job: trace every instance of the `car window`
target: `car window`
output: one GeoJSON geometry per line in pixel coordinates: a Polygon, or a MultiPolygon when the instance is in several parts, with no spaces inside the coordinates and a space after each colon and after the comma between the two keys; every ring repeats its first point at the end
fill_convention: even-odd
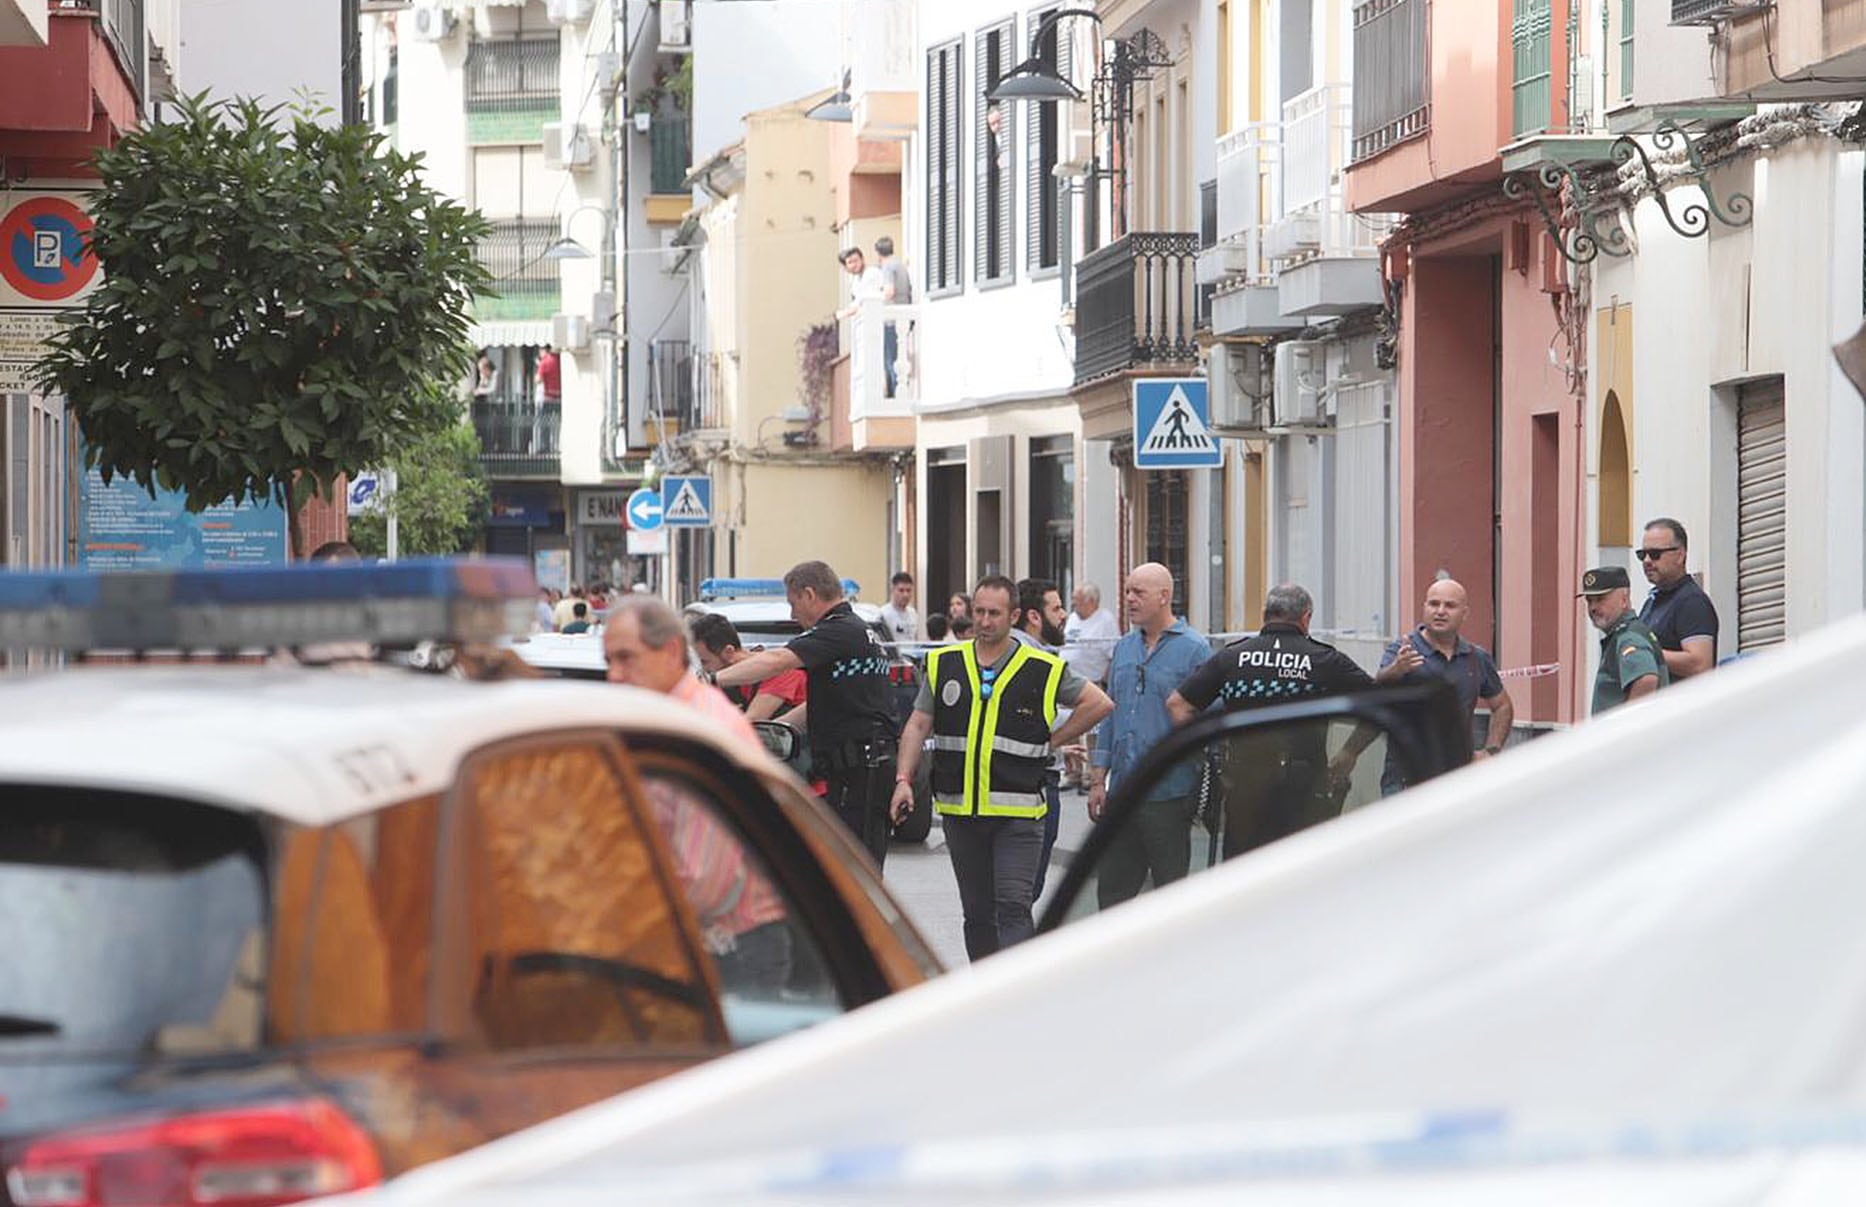
{"type": "Polygon", "coordinates": [[[10,786],[0,791],[0,1038],[0,1101],[32,1101],[36,1096],[111,1082],[171,1044],[223,1050],[251,1048],[258,1040],[261,999],[245,989],[261,975],[265,916],[264,834],[255,819],[231,811],[132,794],[10,786]]]}
{"type": "Polygon", "coordinates": [[[717,974],[726,1029],[734,1046],[748,1046],[841,1014],[845,1007],[826,966],[820,943],[776,886],[764,860],[726,821],[714,788],[702,775],[683,774],[677,763],[659,759],[643,767],[642,778],[652,805],[651,814],[667,843],[684,895],[702,928],[704,946],[717,974]]]}
{"type": "Polygon", "coordinates": [[[647,803],[624,773],[620,750],[611,738],[583,736],[523,743],[471,759],[461,781],[472,976],[471,1016],[479,1040],[494,1049],[717,1045],[725,1041],[713,979],[675,881],[642,819],[647,803]]]}
{"type": "MultiPolygon", "coordinates": [[[[1352,714],[1305,717],[1218,733],[1136,773],[1137,783],[1115,786],[1103,818],[1067,876],[1045,925],[1098,912],[1326,821],[1380,802],[1392,736],[1382,724],[1352,714]]],[[[1396,742],[1393,757],[1407,759],[1396,742]]]]}
{"type": "Polygon", "coordinates": [[[283,1043],[347,1037],[416,1033],[426,1029],[428,980],[431,960],[440,808],[438,798],[428,797],[394,806],[367,817],[327,828],[288,828],[281,833],[277,859],[273,953],[268,1013],[276,1040],[283,1043]]]}

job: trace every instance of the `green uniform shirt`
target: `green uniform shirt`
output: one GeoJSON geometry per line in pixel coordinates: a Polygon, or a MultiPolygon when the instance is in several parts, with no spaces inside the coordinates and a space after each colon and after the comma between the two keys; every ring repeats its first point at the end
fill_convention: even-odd
{"type": "Polygon", "coordinates": [[[1656,674],[1661,688],[1670,682],[1658,640],[1635,612],[1629,610],[1602,636],[1600,664],[1594,686],[1591,712],[1597,715],[1626,702],[1627,689],[1640,678],[1656,674]]]}

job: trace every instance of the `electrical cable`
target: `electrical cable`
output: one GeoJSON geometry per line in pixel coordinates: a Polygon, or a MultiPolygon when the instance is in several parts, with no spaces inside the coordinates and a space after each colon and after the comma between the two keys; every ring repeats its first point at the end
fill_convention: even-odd
{"type": "Polygon", "coordinates": [[[1771,33],[1772,17],[1776,6],[1771,2],[1762,9],[1762,26],[1766,64],[1773,79],[1778,83],[1792,85],[1808,83],[1842,85],[1853,85],[1866,84],[1866,77],[1825,77],[1805,74],[1795,78],[1786,78],[1780,75],[1777,68],[1771,33]]]}

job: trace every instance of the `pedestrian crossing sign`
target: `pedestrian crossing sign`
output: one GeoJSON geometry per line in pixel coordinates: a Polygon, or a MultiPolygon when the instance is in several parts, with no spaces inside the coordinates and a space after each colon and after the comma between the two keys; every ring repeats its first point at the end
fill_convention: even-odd
{"type": "Polygon", "coordinates": [[[1211,430],[1207,382],[1204,378],[1141,379],[1133,382],[1134,445],[1133,462],[1137,469],[1157,469],[1216,468],[1222,466],[1222,448],[1211,430]]]}
{"type": "Polygon", "coordinates": [[[711,525],[712,500],[712,482],[710,476],[669,476],[662,480],[662,523],[668,527],[707,527],[711,525]]]}

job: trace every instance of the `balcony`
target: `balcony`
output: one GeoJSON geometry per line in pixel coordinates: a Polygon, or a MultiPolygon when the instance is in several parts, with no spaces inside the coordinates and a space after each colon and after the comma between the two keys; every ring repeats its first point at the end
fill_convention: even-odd
{"type": "Polygon", "coordinates": [[[1353,9],[1355,76],[1352,157],[1357,163],[1426,133],[1430,127],[1430,66],[1427,54],[1427,27],[1429,12],[1428,0],[1360,0],[1353,9]]]}
{"type": "Polygon", "coordinates": [[[1860,98],[1860,77],[1866,77],[1866,0],[1779,0],[1774,5],[1726,2],[1714,5],[1690,5],[1674,0],[1673,20],[1678,23],[1680,7],[1698,12],[1700,21],[1722,20],[1728,25],[1719,35],[1727,40],[1718,87],[1724,97],[1773,102],[1819,101],[1860,98]]]}
{"type": "Polygon", "coordinates": [[[1352,105],[1349,85],[1331,82],[1298,95],[1283,106],[1281,214],[1264,233],[1264,253],[1277,262],[1278,301],[1283,316],[1308,318],[1344,314],[1383,301],[1377,266],[1378,242],[1389,226],[1384,217],[1356,215],[1346,209],[1341,183],[1352,150],[1352,105]]]}
{"type": "Polygon", "coordinates": [[[1190,370],[1198,361],[1199,292],[1196,280],[1199,235],[1189,232],[1134,232],[1085,256],[1077,266],[1075,381],[1079,385],[1130,369],[1190,370]]]}
{"type": "Polygon", "coordinates": [[[649,344],[647,378],[647,409],[644,424],[648,444],[654,445],[673,438],[683,429],[683,419],[693,414],[694,362],[690,342],[683,340],[654,340],[649,344]]]}
{"type": "Polygon", "coordinates": [[[465,73],[465,102],[469,144],[542,142],[544,122],[558,119],[560,106],[560,40],[554,36],[547,38],[511,38],[476,40],[469,45],[465,73]]]}
{"type": "Polygon", "coordinates": [[[490,233],[479,244],[476,255],[492,277],[495,293],[475,298],[474,314],[477,321],[547,320],[561,309],[559,265],[544,258],[544,251],[558,238],[559,230],[556,220],[514,218],[493,220],[490,233]]]}
{"type": "Polygon", "coordinates": [[[481,444],[481,462],[490,477],[558,477],[560,470],[561,405],[543,405],[525,402],[474,400],[471,409],[472,422],[481,444]]]}
{"type": "Polygon", "coordinates": [[[853,109],[853,133],[858,140],[906,141],[917,130],[922,67],[917,40],[918,0],[864,0],[850,9],[853,20],[853,51],[844,61],[850,64],[849,90],[853,109]]]}
{"type": "Polygon", "coordinates": [[[1197,269],[1200,284],[1214,286],[1209,319],[1215,335],[1264,334],[1302,326],[1281,314],[1273,263],[1266,250],[1265,231],[1284,187],[1281,176],[1282,130],[1278,123],[1255,123],[1218,140],[1215,243],[1199,254],[1197,269]]]}
{"type": "Polygon", "coordinates": [[[917,331],[919,307],[911,305],[891,306],[877,300],[867,300],[838,315],[841,356],[834,367],[832,383],[831,444],[836,451],[855,452],[911,449],[915,443],[916,426],[913,405],[919,394],[917,331]],[[896,379],[890,388],[887,368],[891,349],[896,379]]]}
{"type": "Polygon", "coordinates": [[[682,433],[723,430],[728,427],[728,403],[736,376],[735,358],[731,354],[701,350],[693,354],[692,388],[677,413],[679,428],[682,433]]]}

